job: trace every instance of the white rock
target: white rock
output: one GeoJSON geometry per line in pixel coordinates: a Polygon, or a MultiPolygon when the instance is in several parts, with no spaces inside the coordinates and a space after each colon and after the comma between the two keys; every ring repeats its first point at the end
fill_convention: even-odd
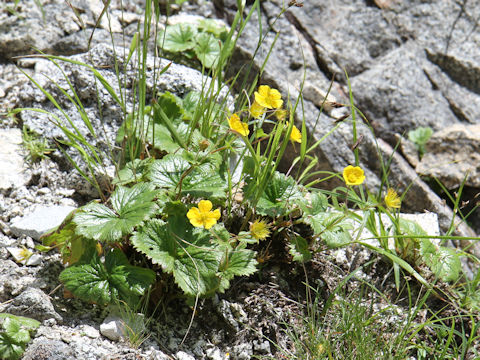
{"type": "Polygon", "coordinates": [[[5,190],[13,186],[16,187],[24,185],[28,182],[29,178],[25,171],[24,161],[22,155],[22,137],[20,129],[14,128],[9,129],[0,129],[0,190],[5,190]]]}
{"type": "Polygon", "coordinates": [[[99,331],[93,327],[88,325],[84,325],[82,328],[82,330],[85,334],[87,336],[90,338],[94,339],[99,337],[100,335],[99,331]]]}
{"type": "Polygon", "coordinates": [[[121,339],[123,335],[124,331],[124,327],[122,319],[118,317],[107,317],[104,321],[100,326],[100,333],[104,336],[113,341],[117,341],[121,339]]]}
{"type": "Polygon", "coordinates": [[[32,213],[22,218],[17,217],[12,220],[10,226],[12,233],[19,237],[23,235],[29,236],[36,240],[38,240],[42,234],[55,227],[59,226],[68,214],[75,209],[75,207],[67,206],[52,206],[48,207],[44,206],[40,206],[32,213]]]}
{"type": "MultiPolygon", "coordinates": [[[[401,213],[399,218],[415,222],[429,235],[436,236],[440,235],[440,232],[438,219],[438,215],[434,213],[410,214],[401,213]]],[[[364,242],[374,246],[379,246],[379,242],[369,230],[365,229],[358,236],[358,232],[354,231],[353,238],[364,242]]],[[[380,218],[386,231],[391,235],[393,228],[393,224],[387,214],[382,214],[380,218]]],[[[394,238],[389,238],[388,244],[389,248],[394,249],[394,238]]],[[[432,242],[438,245],[440,241],[439,239],[431,239],[432,242]]],[[[359,229],[359,224],[355,222],[355,229],[359,229]]],[[[361,215],[361,211],[357,213],[361,215]]],[[[378,225],[378,217],[376,219],[378,225]]],[[[379,226],[377,230],[379,232],[379,226]]]]}
{"type": "Polygon", "coordinates": [[[178,360],[194,360],[196,359],[192,356],[182,351],[180,351],[175,354],[175,358],[178,360]]]}

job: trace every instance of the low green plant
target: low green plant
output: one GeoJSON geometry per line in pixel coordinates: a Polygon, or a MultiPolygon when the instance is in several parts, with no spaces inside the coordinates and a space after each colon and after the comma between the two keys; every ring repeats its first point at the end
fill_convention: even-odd
{"type": "Polygon", "coordinates": [[[161,50],[169,57],[176,59],[180,56],[187,59],[196,59],[205,68],[211,68],[217,65],[221,49],[225,44],[228,34],[228,30],[223,26],[219,25],[215,20],[209,19],[203,19],[195,23],[182,23],[166,26],[165,30],[159,32],[157,42],[161,50]]]}
{"type": "Polygon", "coordinates": [[[17,316],[5,313],[0,313],[0,359],[5,360],[13,360],[20,359],[27,345],[31,339],[30,335],[40,326],[40,322],[36,320],[27,317],[17,316]]]}
{"type": "Polygon", "coordinates": [[[32,162],[36,162],[49,157],[47,156],[56,149],[51,147],[47,140],[34,132],[23,126],[22,133],[22,143],[23,147],[27,150],[27,155],[26,159],[32,162]]]}
{"type": "Polygon", "coordinates": [[[414,130],[409,130],[408,135],[409,140],[413,142],[419,154],[419,157],[422,158],[426,151],[425,146],[428,141],[433,134],[433,130],[429,127],[419,127],[414,130]]]}

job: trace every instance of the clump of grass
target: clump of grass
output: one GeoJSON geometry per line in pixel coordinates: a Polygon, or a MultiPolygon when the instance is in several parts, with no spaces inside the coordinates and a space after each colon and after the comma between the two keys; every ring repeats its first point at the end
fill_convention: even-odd
{"type": "Polygon", "coordinates": [[[26,160],[34,163],[42,160],[48,158],[48,155],[52,153],[55,149],[51,147],[47,139],[41,136],[30,130],[25,126],[23,126],[22,133],[22,146],[27,150],[26,160]]]}

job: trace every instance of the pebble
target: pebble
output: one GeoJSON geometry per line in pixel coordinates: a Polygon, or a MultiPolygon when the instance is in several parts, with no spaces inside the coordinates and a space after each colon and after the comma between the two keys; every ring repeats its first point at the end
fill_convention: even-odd
{"type": "Polygon", "coordinates": [[[84,325],[82,328],[82,330],[85,334],[87,336],[90,338],[94,339],[100,337],[100,334],[98,330],[93,327],[88,325],[84,325]]]}

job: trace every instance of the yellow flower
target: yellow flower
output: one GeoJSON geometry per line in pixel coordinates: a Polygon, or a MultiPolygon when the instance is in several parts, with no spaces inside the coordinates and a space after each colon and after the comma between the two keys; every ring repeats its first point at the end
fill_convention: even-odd
{"type": "Polygon", "coordinates": [[[281,108],[283,103],[281,99],[281,95],[279,91],[275,89],[271,89],[268,85],[260,85],[257,92],[254,93],[255,97],[255,101],[260,105],[266,108],[270,109],[274,109],[281,108]]]}
{"type": "Polygon", "coordinates": [[[201,200],[198,205],[198,208],[194,207],[189,210],[187,214],[187,218],[189,219],[191,224],[196,227],[204,227],[205,229],[209,229],[216,224],[219,219],[221,215],[219,208],[211,212],[212,206],[211,201],[207,200],[201,200]]]}
{"type": "Polygon", "coordinates": [[[254,101],[250,108],[250,114],[251,114],[253,118],[260,118],[265,112],[265,108],[259,104],[255,101],[254,101]]]}
{"type": "Polygon", "coordinates": [[[249,133],[248,124],[242,122],[237,114],[233,114],[229,119],[228,122],[231,129],[237,132],[241,135],[246,137],[249,133]]]}
{"type": "MultiPolygon", "coordinates": [[[[290,135],[290,140],[293,142],[301,143],[302,139],[302,135],[298,128],[297,128],[294,124],[291,132],[290,135]]],[[[287,128],[289,125],[288,121],[286,124],[287,128]]]]}
{"type": "Polygon", "coordinates": [[[353,167],[352,165],[349,165],[343,169],[343,177],[347,185],[359,185],[363,183],[365,179],[364,173],[363,169],[362,169],[358,166],[353,167]]]}
{"type": "Polygon", "coordinates": [[[287,110],[285,109],[278,109],[275,111],[275,115],[277,119],[277,120],[281,121],[285,119],[288,114],[287,110]]]}
{"type": "Polygon", "coordinates": [[[254,222],[250,224],[250,233],[254,238],[258,240],[262,240],[266,239],[269,235],[270,233],[270,229],[269,231],[270,226],[263,220],[255,220],[254,222]]]}
{"type": "Polygon", "coordinates": [[[390,188],[387,191],[387,193],[384,198],[386,206],[389,208],[400,208],[401,206],[401,201],[398,195],[394,189],[390,188]]]}

